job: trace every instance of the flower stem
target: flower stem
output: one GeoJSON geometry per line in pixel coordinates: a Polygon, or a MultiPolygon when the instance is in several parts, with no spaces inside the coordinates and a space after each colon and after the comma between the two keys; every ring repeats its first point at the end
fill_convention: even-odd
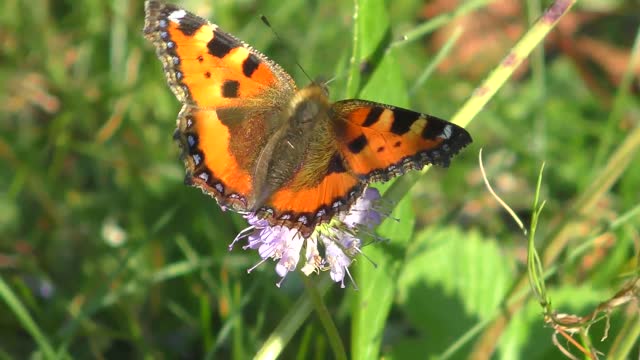
{"type": "MultiPolygon", "coordinates": [[[[312,306],[310,298],[310,292],[305,292],[291,308],[291,309],[280,322],[269,337],[264,343],[257,353],[254,359],[259,360],[266,360],[277,359],[281,354],[285,346],[297,332],[308,317],[312,310],[312,306]]],[[[324,277],[317,285],[316,291],[323,295],[333,284],[330,278],[324,277]]]]}
{"type": "Polygon", "coordinates": [[[334,353],[335,358],[339,360],[346,360],[347,358],[344,346],[339,334],[338,330],[326,306],[320,293],[313,282],[307,276],[302,276],[303,282],[307,291],[307,292],[313,303],[317,314],[327,334],[330,345],[334,353]]]}

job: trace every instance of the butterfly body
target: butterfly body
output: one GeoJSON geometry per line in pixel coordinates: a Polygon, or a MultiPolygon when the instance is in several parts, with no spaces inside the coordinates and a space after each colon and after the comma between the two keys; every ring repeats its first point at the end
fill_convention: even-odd
{"type": "Polygon", "coordinates": [[[320,183],[329,166],[331,159],[331,155],[337,152],[335,141],[331,135],[333,131],[329,113],[330,107],[328,98],[320,86],[312,84],[296,93],[286,108],[277,116],[278,122],[276,129],[269,137],[264,147],[259,151],[260,155],[253,171],[253,182],[254,192],[250,206],[251,210],[255,211],[259,209],[270,196],[285,185],[297,190],[315,186],[320,183]]]}
{"type": "Polygon", "coordinates": [[[257,212],[271,222],[297,228],[308,235],[318,223],[330,220],[336,213],[348,209],[368,183],[388,180],[409,170],[420,169],[428,164],[448,165],[451,157],[472,140],[463,128],[432,116],[363,100],[345,100],[332,103],[324,85],[313,83],[298,90],[292,78],[278,65],[256,50],[203,19],[178,7],[153,0],[145,3],[145,36],[155,45],[158,56],[163,64],[169,86],[183,105],[177,120],[177,129],[174,136],[183,150],[183,158],[187,169],[186,182],[215,197],[220,205],[241,212],[257,212]]]}

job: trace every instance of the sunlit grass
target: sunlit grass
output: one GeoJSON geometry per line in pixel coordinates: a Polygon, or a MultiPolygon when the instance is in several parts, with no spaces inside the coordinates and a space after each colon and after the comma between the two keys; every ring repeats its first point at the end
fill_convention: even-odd
{"type": "MultiPolygon", "coordinates": [[[[171,137],[179,105],[165,84],[160,63],[142,36],[142,1],[5,1],[0,4],[0,103],[0,357],[141,358],[243,358],[279,354],[284,358],[331,358],[337,341],[326,337],[326,325],[317,318],[299,275],[288,277],[281,289],[276,287],[277,276],[269,262],[248,275],[245,271],[259,260],[256,254],[226,247],[244,225],[242,218],[219,209],[213,200],[182,184],[184,170],[171,137]]],[[[349,358],[409,358],[418,351],[425,356],[486,358],[483,349],[495,350],[503,358],[565,358],[552,341],[553,329],[546,326],[538,300],[532,299],[526,269],[527,243],[483,186],[476,159],[482,146],[488,179],[528,227],[534,195],[547,203],[537,219],[536,244],[541,260],[534,282],[559,312],[584,315],[616,294],[638,275],[637,265],[639,161],[639,103],[633,92],[635,66],[628,64],[608,101],[587,86],[581,69],[563,53],[546,56],[540,51],[533,59],[531,73],[495,87],[496,95],[465,114],[475,143],[455,158],[449,170],[433,169],[426,176],[404,179],[388,191],[398,209],[379,231],[387,240],[363,248],[372,261],[359,257],[356,276],[360,291],[327,284],[326,274],[310,279],[316,281],[349,358]],[[536,175],[543,161],[546,171],[537,191],[536,175]]],[[[462,67],[441,71],[441,60],[459,57],[458,50],[470,44],[464,25],[438,50],[426,50],[433,34],[467,14],[478,16],[490,2],[472,1],[425,21],[423,1],[361,2],[360,27],[354,40],[353,2],[220,1],[190,0],[182,4],[217,22],[283,65],[303,86],[308,80],[295,68],[295,58],[314,77],[336,78],[329,89],[336,100],[347,94],[453,118],[483,79],[467,75],[462,67]],[[284,41],[278,42],[258,18],[265,14],[284,41]],[[373,73],[361,72],[364,58],[375,59],[373,73]]],[[[639,327],[623,314],[637,312],[631,300],[625,309],[613,309],[606,341],[603,320],[590,329],[590,342],[577,336],[576,341],[618,358],[637,357],[639,327]]],[[[526,31],[547,2],[527,1],[527,16],[515,20],[526,31]]]]}

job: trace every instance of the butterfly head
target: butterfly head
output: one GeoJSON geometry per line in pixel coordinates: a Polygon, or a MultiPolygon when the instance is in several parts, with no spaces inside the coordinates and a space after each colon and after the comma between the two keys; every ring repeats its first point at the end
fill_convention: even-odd
{"type": "Polygon", "coordinates": [[[335,76],[334,78],[327,78],[320,76],[315,79],[315,81],[310,85],[315,85],[321,88],[326,96],[329,97],[329,84],[335,80],[335,76]]]}

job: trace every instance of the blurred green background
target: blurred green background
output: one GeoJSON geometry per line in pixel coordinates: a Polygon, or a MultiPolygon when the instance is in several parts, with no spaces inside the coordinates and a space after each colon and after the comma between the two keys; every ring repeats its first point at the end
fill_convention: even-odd
{"type": "MultiPolygon", "coordinates": [[[[220,211],[214,200],[183,184],[184,169],[171,137],[180,105],[166,85],[160,62],[142,36],[143,1],[4,0],[0,5],[0,349],[0,359],[58,356],[64,358],[246,358],[254,356],[285,315],[295,313],[299,298],[305,296],[300,273],[291,274],[279,289],[273,263],[265,263],[249,275],[245,270],[260,261],[257,253],[226,247],[246,223],[238,216],[220,211]]],[[[546,161],[541,197],[547,201],[537,232],[540,247],[562,236],[565,241],[547,283],[555,307],[562,312],[584,315],[636,279],[639,244],[640,160],[636,154],[640,116],[640,65],[628,66],[640,23],[640,4],[636,1],[581,1],[548,37],[544,51],[535,54],[468,127],[475,142],[455,158],[449,170],[433,169],[414,186],[386,227],[387,240],[364,247],[372,262],[361,257],[352,271],[373,273],[379,280],[362,280],[359,291],[333,284],[324,298],[348,351],[355,358],[402,359],[439,356],[489,358],[474,346],[510,289],[526,269],[526,239],[484,187],[476,158],[483,147],[485,167],[495,189],[528,224],[539,167],[546,161]],[[622,156],[611,183],[597,183],[606,165],[618,160],[622,156]],[[357,352],[365,342],[374,352],[357,352]],[[389,304],[379,311],[371,304],[389,304]]],[[[382,45],[396,47],[384,54],[376,80],[389,86],[363,86],[362,97],[450,118],[487,73],[494,68],[549,1],[433,1],[399,0],[386,2],[383,15],[365,12],[371,0],[360,4],[371,28],[384,27],[382,45]],[[426,81],[418,80],[458,27],[462,34],[426,81]],[[400,39],[431,20],[428,32],[405,44],[400,39]]],[[[301,87],[308,82],[295,65],[297,60],[312,77],[332,78],[332,99],[344,99],[353,40],[353,3],[348,1],[228,1],[190,0],[178,4],[213,21],[261,51],[290,71],[301,87]],[[264,13],[283,40],[278,42],[258,16],[264,13]]],[[[565,359],[552,340],[553,330],[544,324],[541,306],[531,298],[506,322],[494,358],[565,359]]],[[[612,310],[608,339],[601,341],[606,324],[602,320],[590,330],[594,347],[605,353],[638,358],[639,327],[636,287],[630,301],[612,310]]],[[[332,358],[324,329],[313,313],[293,334],[281,358],[332,358]]],[[[561,336],[558,343],[580,357],[581,353],[561,336]]],[[[311,277],[317,283],[329,274],[311,277]]]]}

